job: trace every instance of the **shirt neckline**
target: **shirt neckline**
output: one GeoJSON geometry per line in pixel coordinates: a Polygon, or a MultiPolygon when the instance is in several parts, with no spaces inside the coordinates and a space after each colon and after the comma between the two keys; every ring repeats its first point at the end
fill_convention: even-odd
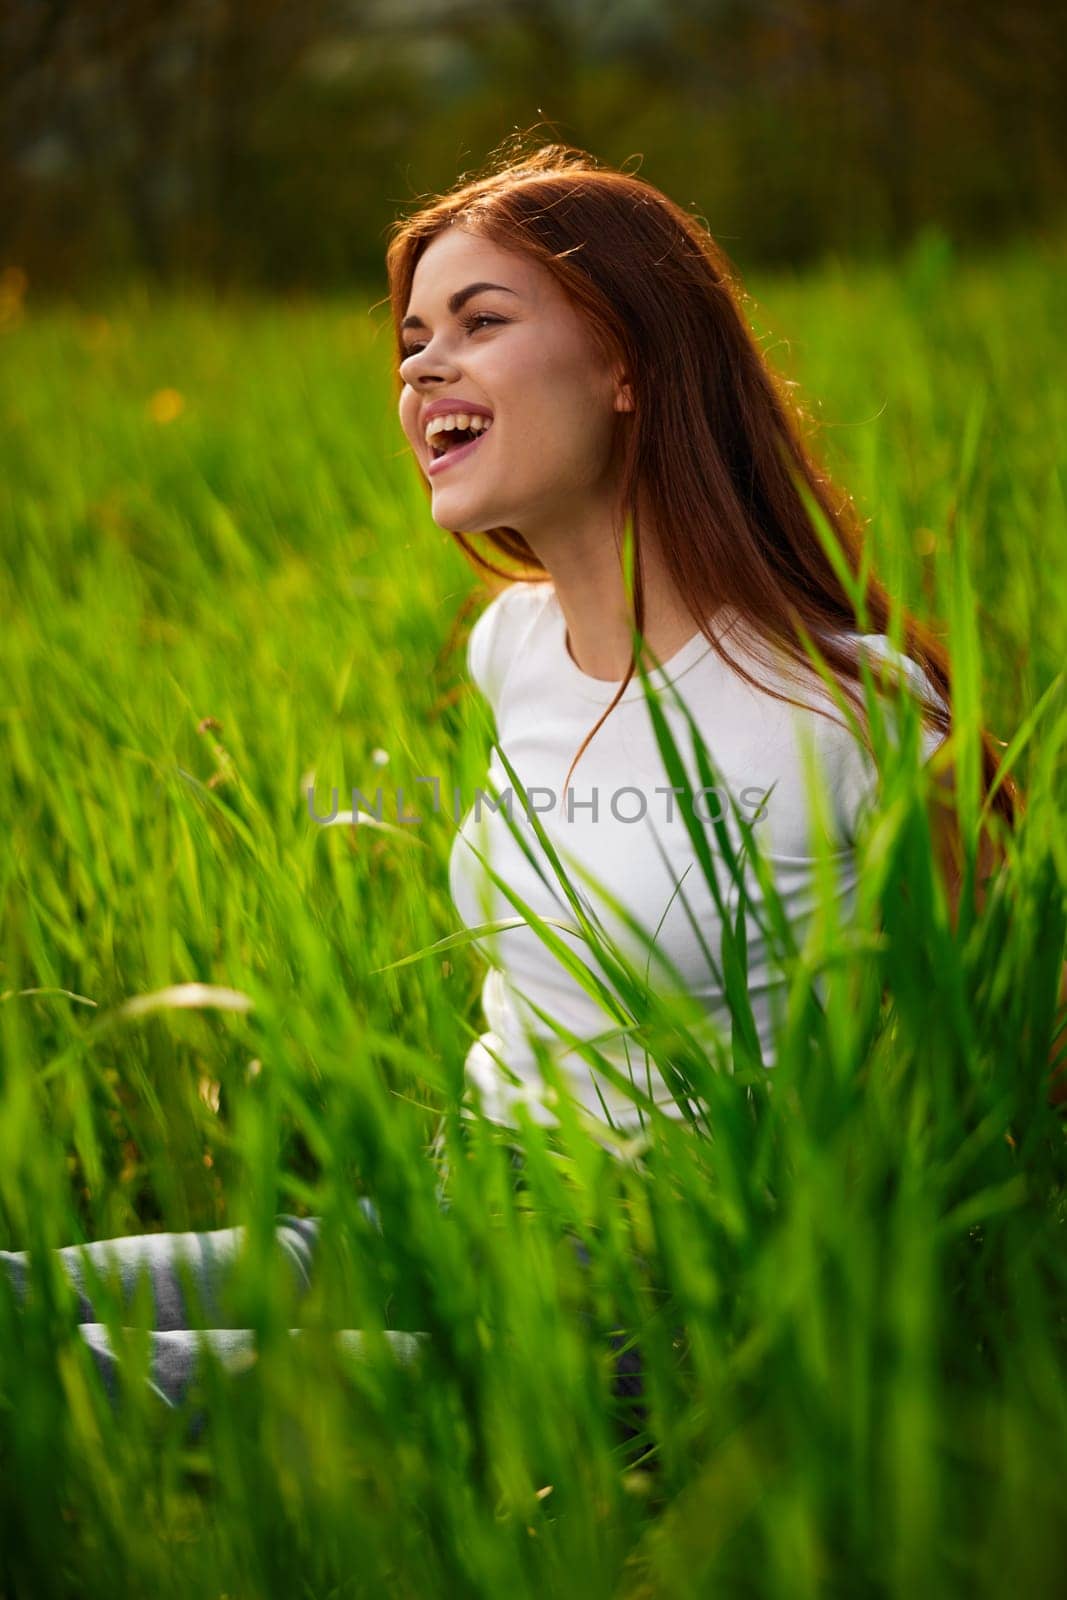
{"type": "MultiPolygon", "coordinates": [[[[566,621],[554,588],[549,588],[546,609],[551,622],[553,635],[562,671],[572,692],[587,700],[607,705],[614,700],[622,680],[604,680],[591,676],[578,667],[568,651],[566,621]]],[[[657,691],[676,681],[712,651],[713,647],[703,633],[699,631],[659,668],[648,670],[650,686],[657,691]]],[[[624,704],[644,696],[641,680],[636,671],[618,703],[624,704]]],[[[710,626],[717,635],[720,618],[718,614],[710,626]]],[[[722,618],[726,617],[729,608],[723,607],[722,618]]]]}

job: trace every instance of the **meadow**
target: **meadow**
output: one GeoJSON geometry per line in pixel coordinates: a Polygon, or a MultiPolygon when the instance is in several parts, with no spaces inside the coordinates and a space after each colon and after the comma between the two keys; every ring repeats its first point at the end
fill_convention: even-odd
{"type": "Polygon", "coordinates": [[[91,304],[38,304],[33,288],[8,272],[0,299],[0,772],[0,1249],[32,1251],[34,1297],[22,1308],[0,1282],[0,1594],[66,1597],[332,1596],[897,1597],[1059,1593],[1067,1554],[1067,1122],[1044,1098],[1067,916],[1065,326],[1060,307],[1067,241],[1050,238],[967,260],[934,232],[896,261],[749,279],[753,325],[818,422],[824,458],[864,509],[874,563],[896,594],[949,639],[964,733],[980,717],[1011,750],[1029,805],[1014,851],[983,911],[950,930],[935,884],[915,749],[888,774],[884,809],[862,848],[864,894],[851,930],[827,915],[791,963],[790,1011],[773,1075],[746,1061],[690,1060],[706,1124],[653,1124],[654,1173],[606,1154],[565,1106],[556,1140],[526,1124],[527,1186],[514,1188],[502,1139],[483,1123],[461,1147],[455,1118],[485,965],[459,928],[448,894],[449,807],[417,826],[315,825],[305,791],[402,789],[418,811],[418,775],[440,774],[470,797],[484,774],[493,728],[463,662],[466,631],[489,595],[430,511],[396,418],[388,305],[370,296],[285,302],[132,289],[91,304]],[[237,1296],[259,1357],[237,1374],[206,1365],[194,1423],[149,1390],[143,1331],[110,1317],[125,1379],[113,1405],[81,1340],[49,1247],[159,1229],[214,1229],[235,1223],[249,1230],[237,1296]],[[290,1293],[269,1252],[278,1213],[321,1216],[330,1251],[296,1339],[290,1293]],[[614,1391],[610,1334],[634,1332],[647,1372],[643,1418],[614,1391]],[[451,1207],[440,1207],[430,1144],[443,1121],[452,1154],[451,1207]],[[816,970],[830,982],[825,1011],[810,999],[816,970]],[[573,1232],[591,1252],[584,1275],[567,1240],[573,1232]]]}

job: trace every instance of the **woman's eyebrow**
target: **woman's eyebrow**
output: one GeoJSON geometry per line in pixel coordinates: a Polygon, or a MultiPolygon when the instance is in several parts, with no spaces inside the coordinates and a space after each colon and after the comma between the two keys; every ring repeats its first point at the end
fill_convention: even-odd
{"type": "MultiPolygon", "coordinates": [[[[454,315],[474,294],[488,290],[497,290],[513,294],[517,292],[502,285],[486,282],[475,282],[454,293],[447,302],[448,311],[454,315]]],[[[403,320],[400,326],[402,331],[412,327],[424,328],[426,324],[418,316],[410,315],[403,320]]]]}

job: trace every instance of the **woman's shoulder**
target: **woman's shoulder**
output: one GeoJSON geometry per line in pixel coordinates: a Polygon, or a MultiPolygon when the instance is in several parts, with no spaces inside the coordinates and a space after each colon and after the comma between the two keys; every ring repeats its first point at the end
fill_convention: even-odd
{"type": "MultiPolygon", "coordinates": [[[[931,708],[944,715],[951,715],[950,704],[920,662],[893,643],[887,634],[855,634],[859,649],[867,658],[876,692],[880,692],[880,670],[883,665],[890,668],[888,679],[897,681],[904,692],[910,694],[920,706],[924,715],[931,708]]],[[[929,755],[945,735],[935,727],[926,727],[923,733],[923,745],[929,755]]],[[[896,718],[890,717],[891,726],[896,718]]]]}
{"type": "Polygon", "coordinates": [[[550,580],[517,580],[508,584],[492,597],[473,624],[468,640],[467,661],[470,676],[495,709],[498,703],[505,673],[527,631],[555,591],[550,580]]]}
{"type": "MultiPolygon", "coordinates": [[[[836,642],[846,644],[854,654],[858,665],[865,659],[876,692],[881,696],[885,683],[898,682],[903,689],[927,704],[945,707],[945,701],[923,666],[899,647],[885,634],[861,633],[857,631],[842,631],[836,637],[836,642]],[[890,669],[883,678],[883,667],[890,669]]],[[[821,709],[824,703],[832,700],[814,666],[806,664],[803,669],[806,685],[809,679],[821,709]]],[[[777,674],[772,672],[769,676],[777,683],[777,674]]],[[[779,656],[775,664],[782,667],[783,661],[779,656]]]]}

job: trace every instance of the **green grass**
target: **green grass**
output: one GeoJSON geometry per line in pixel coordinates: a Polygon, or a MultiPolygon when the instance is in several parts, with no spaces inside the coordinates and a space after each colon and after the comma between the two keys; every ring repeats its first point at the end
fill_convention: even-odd
{"type": "Polygon", "coordinates": [[[864,888],[851,936],[826,916],[790,963],[790,1008],[773,1075],[737,1056],[731,1072],[687,1045],[680,1015],[637,1017],[698,1086],[712,1136],[655,1124],[655,1180],[612,1160],[569,1115],[555,1148],[528,1127],[529,1189],[514,1195],[501,1142],[486,1127],[454,1161],[453,1210],[440,1211],[429,1147],[441,1111],[455,1106],[484,966],[464,941],[398,966],[456,930],[446,879],[450,807],[417,828],[315,827],[302,792],[313,773],[321,811],[333,785],[426,799],[418,774],[444,774],[471,798],[491,739],[453,627],[475,580],[429,512],[395,417],[384,306],[136,301],[85,309],[8,308],[1,335],[1,680],[0,1248],[34,1250],[35,1306],[19,1315],[0,1293],[0,1593],[51,1596],[381,1595],[891,1597],[1058,1593],[1067,1547],[1065,1128],[1043,1097],[1067,887],[1063,641],[1067,613],[1061,242],[968,264],[931,236],[901,263],[750,284],[758,332],[822,421],[827,458],[867,511],[877,566],[914,610],[946,621],[959,684],[1002,740],[1050,693],[1017,765],[1031,808],[999,890],[953,939],[935,883],[915,757],[888,762],[883,807],[864,843],[864,888]],[[252,1247],[240,1287],[261,1357],[239,1380],[208,1373],[208,1425],[198,1434],[149,1399],[133,1342],[121,1415],[107,1405],[58,1286],[47,1247],[161,1228],[206,1228],[247,1223],[252,1247]],[[313,1213],[353,1244],[326,1261],[303,1340],[266,1256],[277,1212],[313,1213]],[[637,1329],[648,1375],[648,1439],[623,1442],[607,1334],[637,1329]],[[250,1007],[122,1009],[129,999],[193,981],[237,991],[250,1007]],[[377,1336],[387,1320],[429,1336],[409,1363],[377,1336]],[[348,1360],[325,1329],[368,1329],[362,1360],[348,1360]],[[588,1284],[572,1260],[566,1231],[580,1232],[593,1254],[588,1284]],[[384,1237],[361,1227],[362,1195],[379,1205],[384,1237]],[[810,998],[816,970],[831,981],[825,1014],[810,998]]]}

